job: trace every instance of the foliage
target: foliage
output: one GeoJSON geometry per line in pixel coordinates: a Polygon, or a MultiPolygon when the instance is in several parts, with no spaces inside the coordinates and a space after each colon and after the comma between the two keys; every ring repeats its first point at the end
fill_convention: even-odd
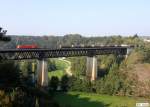
{"type": "Polygon", "coordinates": [[[98,75],[100,78],[106,76],[104,75],[108,74],[109,70],[114,62],[116,61],[117,57],[116,57],[113,55],[102,55],[97,57],[97,61],[98,65],[97,63],[98,67],[97,69],[98,71],[98,75]]]}
{"type": "Polygon", "coordinates": [[[63,78],[61,77],[65,75],[65,72],[61,70],[55,70],[57,71],[48,72],[48,75],[49,79],[53,77],[54,76],[58,77],[59,79],[63,78]]]}
{"type": "MultiPolygon", "coordinates": [[[[54,63],[55,61],[56,70],[52,71],[49,71],[48,74],[49,78],[53,77],[51,76],[56,76],[60,79],[62,79],[60,78],[66,74],[65,71],[67,69],[68,65],[68,63],[62,60],[57,59],[53,59],[54,63]]],[[[50,66],[52,65],[47,65],[50,66]]]]}
{"type": "Polygon", "coordinates": [[[48,71],[53,71],[57,70],[56,63],[55,65],[55,60],[48,60],[48,71]]]}
{"type": "Polygon", "coordinates": [[[49,86],[50,90],[55,91],[56,91],[58,87],[59,81],[58,77],[55,76],[51,77],[51,78],[49,82],[49,86]]]}
{"type": "Polygon", "coordinates": [[[69,80],[69,87],[70,85],[69,90],[74,91],[88,92],[91,92],[92,90],[92,85],[91,81],[85,78],[79,79],[81,78],[75,77],[70,77],[69,80]]]}
{"type": "Polygon", "coordinates": [[[60,83],[61,89],[63,91],[67,91],[69,87],[69,77],[67,75],[63,75],[65,76],[62,76],[60,83]]]}
{"type": "Polygon", "coordinates": [[[14,63],[16,62],[10,61],[2,61],[4,62],[0,62],[0,88],[15,87],[20,84],[20,72],[19,68],[17,64],[14,63]]]}
{"type": "Polygon", "coordinates": [[[9,95],[5,94],[5,91],[4,90],[0,90],[0,106],[3,107],[12,107],[12,103],[9,95]]]}
{"type": "Polygon", "coordinates": [[[33,80],[34,78],[35,73],[36,75],[37,67],[36,60],[31,60],[33,61],[29,60],[31,61],[22,61],[18,62],[19,68],[21,71],[21,75],[20,75],[22,79],[23,84],[30,85],[30,86],[34,85],[35,81],[33,80]]]}
{"type": "Polygon", "coordinates": [[[77,46],[81,45],[82,46],[101,45],[119,45],[123,44],[134,45],[143,45],[143,41],[138,37],[131,36],[129,37],[123,37],[120,35],[114,35],[107,37],[83,37],[82,35],[78,34],[68,34],[63,36],[54,36],[50,35],[41,37],[35,36],[27,36],[21,35],[23,36],[18,36],[12,35],[12,40],[8,43],[2,46],[4,47],[1,48],[16,48],[17,45],[28,44],[36,44],[41,48],[60,48],[60,44],[62,46],[69,46],[73,45],[77,46]]]}
{"type": "Polygon", "coordinates": [[[2,30],[1,26],[0,29],[0,41],[2,41],[7,42],[11,40],[11,38],[7,36],[8,37],[5,36],[7,31],[8,30],[2,30]]]}
{"type": "Polygon", "coordinates": [[[115,92],[118,92],[122,87],[122,82],[121,78],[119,74],[120,73],[116,71],[118,68],[117,64],[114,64],[111,68],[108,75],[104,77],[104,79],[97,80],[95,86],[96,84],[95,88],[96,86],[96,92],[99,93],[105,94],[109,94],[112,95],[117,93],[115,92]]]}
{"type": "Polygon", "coordinates": [[[86,57],[81,57],[79,58],[69,58],[69,61],[71,61],[71,70],[74,75],[79,77],[80,76],[85,76],[86,72],[86,57]]]}
{"type": "Polygon", "coordinates": [[[88,93],[84,92],[69,92],[67,93],[58,93],[55,97],[56,101],[57,101],[64,107],[66,106],[64,105],[69,105],[73,107],[81,107],[85,106],[86,107],[134,107],[137,100],[142,100],[139,98],[134,98],[126,97],[114,96],[99,94],[88,93]]]}

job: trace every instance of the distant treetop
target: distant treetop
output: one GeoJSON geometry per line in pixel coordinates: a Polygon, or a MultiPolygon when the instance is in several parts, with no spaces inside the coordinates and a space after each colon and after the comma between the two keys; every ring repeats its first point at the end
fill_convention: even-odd
{"type": "Polygon", "coordinates": [[[136,34],[132,37],[134,38],[138,38],[139,37],[138,34],[136,34]]]}
{"type": "Polygon", "coordinates": [[[12,39],[10,38],[11,37],[5,36],[7,32],[7,30],[3,30],[3,29],[4,28],[0,27],[0,41],[10,41],[12,39]]]}

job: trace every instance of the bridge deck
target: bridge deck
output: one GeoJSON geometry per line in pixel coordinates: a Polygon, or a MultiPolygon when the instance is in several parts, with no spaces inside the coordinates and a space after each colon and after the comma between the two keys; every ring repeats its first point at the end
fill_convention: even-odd
{"type": "Polygon", "coordinates": [[[40,48],[36,49],[6,49],[0,50],[0,59],[3,60],[16,60],[33,59],[37,59],[48,58],[65,57],[83,56],[93,56],[97,55],[112,54],[122,55],[126,55],[127,51],[128,48],[131,48],[129,47],[82,47],[78,48],[74,47],[72,48],[67,48],[51,49],[38,49],[40,48]]]}

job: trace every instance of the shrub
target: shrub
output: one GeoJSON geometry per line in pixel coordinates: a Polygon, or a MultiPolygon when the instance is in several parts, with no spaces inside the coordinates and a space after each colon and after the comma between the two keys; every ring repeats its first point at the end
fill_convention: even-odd
{"type": "Polygon", "coordinates": [[[50,90],[55,91],[56,91],[58,87],[59,81],[58,77],[54,76],[52,76],[50,80],[49,85],[50,90]]]}

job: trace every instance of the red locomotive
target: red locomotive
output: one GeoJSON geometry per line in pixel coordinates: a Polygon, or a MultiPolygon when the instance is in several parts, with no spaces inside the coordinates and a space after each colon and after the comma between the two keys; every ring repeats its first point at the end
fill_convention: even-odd
{"type": "Polygon", "coordinates": [[[38,46],[34,44],[30,45],[17,45],[16,49],[17,48],[18,49],[33,49],[38,48],[38,46]]]}

